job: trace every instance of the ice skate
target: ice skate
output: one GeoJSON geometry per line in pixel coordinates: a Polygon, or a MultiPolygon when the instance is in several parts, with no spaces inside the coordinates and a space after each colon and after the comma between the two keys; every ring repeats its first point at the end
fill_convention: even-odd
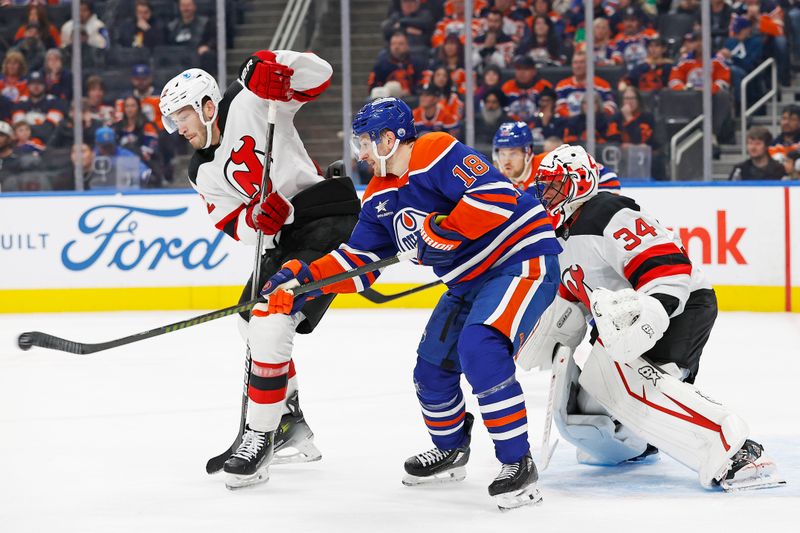
{"type": "Polygon", "coordinates": [[[223,469],[228,475],[225,486],[229,489],[234,490],[266,482],[269,478],[269,466],[273,456],[273,444],[274,432],[265,432],[255,431],[247,427],[241,443],[237,449],[225,463],[223,469]]]}
{"type": "Polygon", "coordinates": [[[495,498],[498,508],[504,511],[527,505],[536,504],[542,501],[542,496],[536,484],[538,480],[538,472],[530,454],[528,452],[524,457],[515,463],[503,464],[501,471],[488,488],[489,494],[495,498]]]}
{"type": "Polygon", "coordinates": [[[731,459],[731,467],[723,478],[719,480],[719,485],[727,492],[732,492],[776,487],[785,485],[786,481],[777,475],[777,470],[774,462],[768,457],[763,454],[763,446],[754,441],[747,439],[742,447],[731,459]]]}
{"type": "Polygon", "coordinates": [[[466,413],[464,421],[464,428],[466,432],[466,439],[463,445],[458,448],[450,450],[443,450],[436,448],[411,457],[405,461],[404,467],[407,474],[402,481],[403,485],[410,486],[429,484],[446,483],[456,481],[462,481],[466,476],[466,470],[465,466],[469,459],[470,449],[471,430],[474,418],[470,413],[466,413]]]}
{"type": "Polygon", "coordinates": [[[287,398],[287,406],[291,411],[283,415],[274,437],[274,456],[271,463],[275,465],[293,463],[301,463],[318,461],[323,457],[313,441],[314,435],[304,418],[302,411],[299,406],[298,395],[296,390],[291,397],[287,398]]]}

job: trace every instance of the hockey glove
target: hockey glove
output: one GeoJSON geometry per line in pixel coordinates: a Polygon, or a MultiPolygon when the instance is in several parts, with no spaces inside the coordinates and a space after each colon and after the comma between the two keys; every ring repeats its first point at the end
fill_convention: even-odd
{"type": "Polygon", "coordinates": [[[261,98],[269,100],[288,101],[292,100],[293,92],[290,86],[291,76],[295,73],[293,69],[274,61],[274,54],[268,51],[259,51],[247,59],[240,68],[239,79],[249,90],[261,98]]]}
{"type": "Polygon", "coordinates": [[[468,239],[454,231],[442,229],[439,225],[447,216],[433,212],[426,217],[421,228],[417,242],[417,259],[419,264],[427,266],[446,266],[453,262],[458,247],[468,239]]]}
{"type": "Polygon", "coordinates": [[[295,259],[285,263],[281,269],[270,278],[261,290],[260,295],[268,298],[268,314],[283,314],[292,315],[301,309],[307,300],[312,299],[323,294],[321,290],[309,292],[295,297],[290,288],[315,281],[313,276],[307,264],[299,260],[295,259]]]}
{"type": "Polygon", "coordinates": [[[259,229],[266,235],[274,235],[278,233],[284,225],[293,222],[294,218],[294,209],[291,203],[282,195],[278,192],[273,192],[266,196],[263,202],[259,203],[259,198],[254,199],[248,207],[248,215],[246,221],[253,229],[259,229]]]}
{"type": "Polygon", "coordinates": [[[669,325],[669,317],[661,302],[650,296],[631,289],[612,291],[602,288],[593,290],[590,300],[592,313],[602,342],[612,359],[621,362],[630,362],[651,349],[664,334],[669,325]]]}

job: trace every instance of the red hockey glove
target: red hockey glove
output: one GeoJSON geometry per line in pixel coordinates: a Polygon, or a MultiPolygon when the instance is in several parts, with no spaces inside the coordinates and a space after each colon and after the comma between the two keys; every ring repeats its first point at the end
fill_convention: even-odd
{"type": "Polygon", "coordinates": [[[269,100],[288,101],[292,99],[293,92],[290,86],[291,76],[295,73],[293,69],[274,61],[275,55],[268,51],[260,51],[250,57],[240,66],[239,78],[249,90],[261,98],[269,100]]]}
{"type": "Polygon", "coordinates": [[[443,229],[438,225],[447,217],[434,212],[427,216],[420,231],[417,246],[417,257],[419,264],[427,266],[445,266],[453,262],[457,248],[468,239],[456,232],[443,229]]]}
{"type": "Polygon", "coordinates": [[[259,229],[266,235],[274,235],[278,233],[282,227],[293,214],[293,207],[291,203],[278,192],[273,192],[268,195],[263,202],[259,204],[258,198],[254,199],[248,208],[247,223],[254,229],[259,229]]]}

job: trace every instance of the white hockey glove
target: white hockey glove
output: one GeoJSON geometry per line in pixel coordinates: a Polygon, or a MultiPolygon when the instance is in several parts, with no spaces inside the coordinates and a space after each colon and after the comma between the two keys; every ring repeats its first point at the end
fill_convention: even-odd
{"type": "Polygon", "coordinates": [[[521,348],[516,357],[517,364],[525,370],[530,370],[535,367],[545,370],[551,368],[554,352],[558,344],[566,346],[572,351],[578,346],[585,336],[587,325],[582,311],[579,306],[560,297],[556,296],[553,302],[544,312],[535,326],[530,338],[521,348]]]}
{"type": "Polygon", "coordinates": [[[669,325],[669,318],[662,304],[654,298],[631,289],[615,291],[599,288],[592,292],[590,300],[591,308],[600,337],[607,351],[614,360],[627,363],[635,359],[652,348],[663,335],[669,325]]]}

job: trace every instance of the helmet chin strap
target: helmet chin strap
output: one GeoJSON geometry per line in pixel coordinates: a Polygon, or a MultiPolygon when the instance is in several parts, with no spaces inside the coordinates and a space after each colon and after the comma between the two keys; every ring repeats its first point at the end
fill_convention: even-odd
{"type": "Polygon", "coordinates": [[[202,149],[206,149],[209,148],[212,142],[212,129],[217,117],[218,111],[218,106],[214,105],[214,112],[211,118],[207,121],[203,119],[203,113],[201,108],[197,111],[201,121],[206,129],[206,140],[205,144],[202,149]]]}
{"type": "Polygon", "coordinates": [[[388,154],[384,156],[380,156],[378,153],[378,149],[376,141],[372,141],[372,149],[374,157],[378,159],[380,163],[380,167],[379,172],[377,175],[379,177],[385,177],[387,174],[386,163],[388,159],[394,155],[398,148],[400,143],[401,142],[396,138],[394,144],[388,154]]]}

